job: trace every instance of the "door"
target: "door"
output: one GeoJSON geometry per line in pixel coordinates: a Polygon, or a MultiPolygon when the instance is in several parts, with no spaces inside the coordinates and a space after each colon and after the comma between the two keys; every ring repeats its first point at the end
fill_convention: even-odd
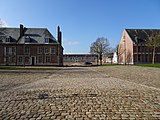
{"type": "Polygon", "coordinates": [[[35,65],[35,57],[32,57],[32,65],[35,65]]]}

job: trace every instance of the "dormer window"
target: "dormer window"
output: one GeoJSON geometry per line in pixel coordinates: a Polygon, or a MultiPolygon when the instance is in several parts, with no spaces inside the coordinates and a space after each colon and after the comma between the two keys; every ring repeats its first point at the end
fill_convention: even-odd
{"type": "Polygon", "coordinates": [[[49,38],[45,38],[45,43],[49,43],[49,38]]]}
{"type": "Polygon", "coordinates": [[[27,36],[25,38],[25,43],[30,43],[30,38],[31,37],[27,36]]]}
{"type": "Polygon", "coordinates": [[[6,37],[6,42],[10,42],[10,37],[6,37]]]}

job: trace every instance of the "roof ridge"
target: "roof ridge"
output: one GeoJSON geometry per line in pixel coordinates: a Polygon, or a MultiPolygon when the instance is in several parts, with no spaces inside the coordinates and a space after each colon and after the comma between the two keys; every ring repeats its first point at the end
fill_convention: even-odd
{"type": "Polygon", "coordinates": [[[3,28],[12,29],[18,29],[15,27],[0,27],[0,29],[2,28],[5,29],[3,28]]]}
{"type": "MultiPolygon", "coordinates": [[[[3,28],[10,29],[21,29],[17,27],[18,28],[14,27],[0,27],[0,29],[5,29],[3,28]]],[[[31,28],[25,27],[28,29],[47,29],[48,31],[48,28],[31,28]]]]}
{"type": "Polygon", "coordinates": [[[138,43],[147,42],[145,41],[149,39],[147,38],[153,34],[153,33],[160,32],[160,29],[125,29],[128,34],[132,40],[133,41],[136,43],[138,43]]]}
{"type": "Polygon", "coordinates": [[[25,27],[28,29],[48,29],[46,28],[31,28],[25,27]]]}
{"type": "Polygon", "coordinates": [[[125,30],[160,30],[160,28],[156,28],[152,29],[146,28],[142,29],[144,28],[135,28],[137,29],[131,28],[125,28],[125,30]]]}

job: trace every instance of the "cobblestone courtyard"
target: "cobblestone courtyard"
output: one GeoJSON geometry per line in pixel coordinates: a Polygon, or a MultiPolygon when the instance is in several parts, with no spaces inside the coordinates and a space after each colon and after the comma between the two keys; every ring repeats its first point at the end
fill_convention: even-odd
{"type": "Polygon", "coordinates": [[[15,120],[13,119],[22,120],[47,120],[54,119],[61,120],[59,119],[78,120],[86,120],[93,119],[97,120],[114,119],[114,120],[121,119],[132,120],[137,119],[156,120],[160,119],[160,69],[154,68],[147,68],[132,66],[112,66],[108,67],[73,67],[37,69],[26,69],[0,70],[0,120],[15,120]]]}

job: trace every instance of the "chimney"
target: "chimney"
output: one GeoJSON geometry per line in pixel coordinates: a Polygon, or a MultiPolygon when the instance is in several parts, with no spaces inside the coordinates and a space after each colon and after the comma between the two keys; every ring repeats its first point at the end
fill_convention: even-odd
{"type": "Polygon", "coordinates": [[[59,42],[61,46],[62,44],[62,32],[60,30],[59,35],[59,42]]]}
{"type": "Polygon", "coordinates": [[[60,27],[58,26],[57,30],[57,34],[58,36],[57,37],[58,41],[60,44],[61,46],[62,44],[62,32],[60,31],[60,27]]]}
{"type": "Polygon", "coordinates": [[[22,24],[20,24],[20,36],[21,38],[24,34],[24,29],[22,24]]]}

